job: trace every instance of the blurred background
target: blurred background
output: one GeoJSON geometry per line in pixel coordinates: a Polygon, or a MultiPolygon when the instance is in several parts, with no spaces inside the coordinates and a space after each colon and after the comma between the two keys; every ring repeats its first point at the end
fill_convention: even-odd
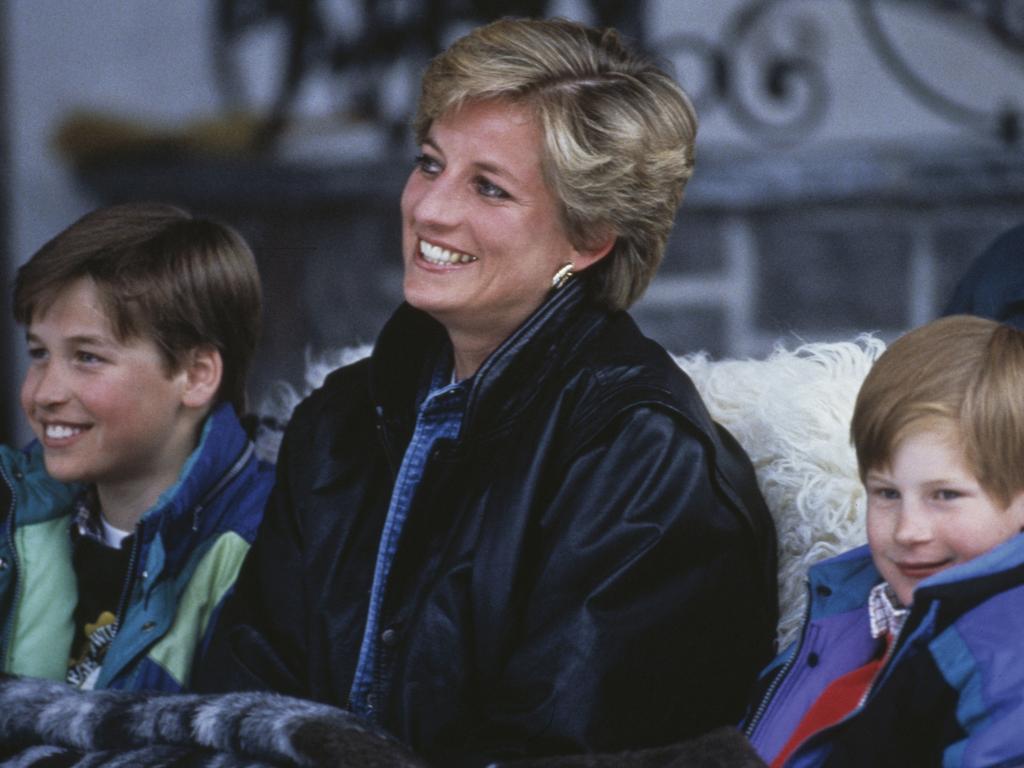
{"type": "Polygon", "coordinates": [[[265,285],[265,329],[250,388],[254,404],[282,379],[301,387],[307,357],[371,340],[401,297],[398,198],[415,153],[406,129],[421,69],[430,56],[470,27],[500,15],[559,15],[619,28],[665,62],[695,100],[701,118],[697,165],[658,279],[632,313],[646,331],[676,354],[704,349],[717,357],[763,356],[776,343],[846,339],[868,330],[888,338],[938,315],[965,268],[999,233],[1024,220],[1024,0],[214,0],[6,0],[0,4],[0,292],[0,353],[7,364],[1,383],[0,439],[21,444],[29,437],[16,402],[25,361],[23,334],[10,320],[10,285],[15,271],[39,246],[86,211],[106,203],[142,199],[172,202],[235,225],[254,246],[265,285]]]}

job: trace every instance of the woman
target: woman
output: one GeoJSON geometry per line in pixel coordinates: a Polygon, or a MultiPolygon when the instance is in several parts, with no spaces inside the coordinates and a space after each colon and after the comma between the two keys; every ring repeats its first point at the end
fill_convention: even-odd
{"type": "Polygon", "coordinates": [[[480,765],[499,758],[625,748],[672,741],[736,720],[758,669],[771,655],[776,613],[774,535],[748,461],[732,439],[712,423],[688,378],[622,311],[639,296],[655,272],[691,167],[696,115],[673,80],[623,47],[616,34],[560,20],[503,20],[471,32],[430,63],[414,125],[421,150],[402,196],[405,302],[383,329],[371,358],[338,370],[295,411],[280,452],[278,483],[232,604],[234,615],[205,669],[205,688],[263,687],[342,705],[382,725],[439,765],[480,765]]]}

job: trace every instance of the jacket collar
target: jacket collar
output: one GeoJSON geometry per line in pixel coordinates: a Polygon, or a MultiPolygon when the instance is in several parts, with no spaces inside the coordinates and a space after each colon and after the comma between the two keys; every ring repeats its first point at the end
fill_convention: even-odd
{"type": "MultiPolygon", "coordinates": [[[[1018,585],[1024,577],[1024,534],[1018,534],[1002,544],[967,562],[946,569],[922,581],[916,589],[912,615],[918,617],[925,612],[928,604],[937,601],[943,602],[947,616],[955,616],[995,593],[1018,585]]],[[[868,545],[863,545],[811,566],[809,574],[813,618],[850,610],[866,604],[870,590],[883,579],[874,565],[868,545]],[[822,599],[822,587],[826,588],[828,599],[822,599]]]]}
{"type": "MultiPolygon", "coordinates": [[[[540,381],[594,329],[600,325],[607,314],[587,299],[585,284],[577,278],[561,289],[552,292],[545,302],[490,355],[468,382],[470,388],[460,440],[500,429],[515,418],[536,394],[536,388],[528,384],[540,381]]],[[[427,384],[441,354],[449,354],[450,344],[443,326],[423,312],[403,303],[385,326],[375,347],[371,364],[371,389],[375,402],[387,422],[397,418],[406,429],[411,428],[417,396],[427,384]]]]}
{"type": "Polygon", "coordinates": [[[229,403],[220,403],[209,415],[204,424],[199,443],[184,465],[175,484],[161,495],[156,504],[143,515],[140,530],[144,545],[149,543],[158,532],[161,536],[166,560],[173,563],[181,556],[186,556],[194,547],[195,537],[203,539],[211,535],[221,523],[219,517],[225,511],[216,506],[207,508],[206,504],[248,464],[254,449],[229,403]]]}
{"type": "Polygon", "coordinates": [[[16,512],[18,526],[51,520],[69,515],[73,501],[83,486],[77,483],[65,484],[51,478],[46,471],[42,446],[37,440],[33,440],[22,450],[0,445],[0,527],[6,521],[10,512],[16,512]],[[12,505],[16,500],[18,505],[16,511],[12,505]]]}

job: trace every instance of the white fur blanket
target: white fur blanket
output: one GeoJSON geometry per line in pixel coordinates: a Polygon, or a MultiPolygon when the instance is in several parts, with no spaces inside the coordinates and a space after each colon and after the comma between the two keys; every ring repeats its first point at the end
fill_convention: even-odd
{"type": "MultiPolygon", "coordinates": [[[[806,344],[791,350],[779,345],[766,360],[711,360],[704,352],[674,358],[693,380],[714,419],[728,428],[751,457],[762,492],[775,521],[779,543],[780,618],[777,631],[781,648],[794,639],[806,606],[805,576],[810,564],[864,543],[864,496],[848,434],[855,397],[867,372],[886,347],[881,340],[865,335],[851,341],[806,344]]],[[[334,351],[320,358],[308,358],[304,390],[300,393],[287,384],[280,384],[260,406],[260,415],[270,424],[283,425],[302,396],[320,385],[330,370],[366,356],[372,351],[368,345],[334,351]]],[[[257,442],[263,457],[273,460],[279,444],[280,431],[269,428],[257,442]]]]}

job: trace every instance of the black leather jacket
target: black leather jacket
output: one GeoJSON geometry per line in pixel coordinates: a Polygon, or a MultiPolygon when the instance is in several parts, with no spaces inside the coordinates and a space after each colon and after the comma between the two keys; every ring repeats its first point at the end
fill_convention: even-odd
{"type": "MultiPolygon", "coordinates": [[[[385,593],[375,694],[380,723],[438,765],[479,765],[505,757],[630,748],[679,740],[738,719],[757,672],[771,657],[777,611],[774,530],[748,461],[733,439],[711,421],[692,384],[661,347],[644,337],[626,313],[610,314],[592,305],[578,281],[556,293],[486,360],[473,379],[460,437],[434,448],[411,506],[385,593]]],[[[414,426],[416,395],[448,341],[440,324],[404,305],[384,328],[372,358],[338,370],[295,411],[282,445],[275,490],[226,619],[200,679],[203,689],[270,688],[344,706],[358,657],[379,538],[395,477],[414,426]]]]}

